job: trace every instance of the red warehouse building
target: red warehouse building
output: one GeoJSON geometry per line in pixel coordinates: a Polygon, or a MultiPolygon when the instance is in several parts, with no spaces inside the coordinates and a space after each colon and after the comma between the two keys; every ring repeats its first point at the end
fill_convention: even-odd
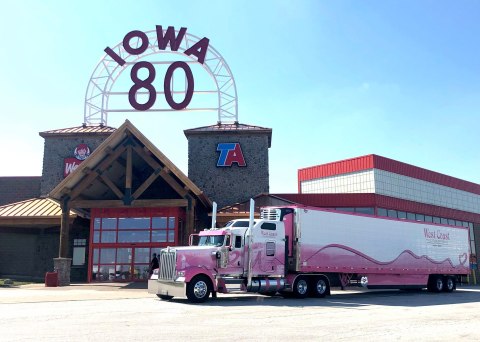
{"type": "Polygon", "coordinates": [[[298,195],[288,194],[278,196],[293,201],[307,205],[388,217],[396,219],[432,222],[440,224],[469,227],[471,246],[471,262],[472,268],[477,269],[476,252],[479,248],[480,234],[480,185],[450,176],[380,156],[372,154],[355,158],[304,168],[298,170],[298,195]]]}

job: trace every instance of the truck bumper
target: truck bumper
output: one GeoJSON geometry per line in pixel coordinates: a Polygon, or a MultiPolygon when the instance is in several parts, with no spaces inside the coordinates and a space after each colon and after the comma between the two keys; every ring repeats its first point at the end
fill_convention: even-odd
{"type": "Polygon", "coordinates": [[[186,297],[186,282],[172,282],[164,281],[153,279],[148,279],[148,293],[160,295],[164,295],[176,297],[186,297]]]}

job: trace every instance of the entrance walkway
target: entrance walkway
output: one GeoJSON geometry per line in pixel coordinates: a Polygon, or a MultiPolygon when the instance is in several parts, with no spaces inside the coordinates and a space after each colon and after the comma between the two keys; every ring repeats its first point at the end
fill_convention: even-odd
{"type": "Polygon", "coordinates": [[[0,287],[0,304],[14,304],[25,303],[48,302],[71,301],[94,300],[129,299],[138,298],[147,298],[153,296],[147,293],[147,283],[136,283],[107,283],[73,284],[69,286],[57,287],[47,287],[43,284],[32,284],[15,287],[0,287]]]}

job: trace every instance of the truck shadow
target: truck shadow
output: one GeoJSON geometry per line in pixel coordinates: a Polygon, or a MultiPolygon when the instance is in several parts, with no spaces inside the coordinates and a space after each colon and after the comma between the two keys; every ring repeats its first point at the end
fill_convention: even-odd
{"type": "MultiPolygon", "coordinates": [[[[277,307],[330,307],[353,308],[368,306],[421,307],[469,303],[480,303],[480,287],[471,287],[469,288],[461,288],[452,293],[432,293],[425,291],[377,290],[373,290],[362,292],[345,292],[336,291],[331,295],[324,298],[307,298],[303,299],[287,298],[278,295],[274,296],[266,296],[253,294],[241,295],[222,295],[217,298],[211,298],[206,302],[198,305],[217,307],[228,307],[251,306],[259,305],[277,307]]],[[[175,298],[170,301],[178,303],[190,304],[187,299],[179,298],[175,298]]]]}

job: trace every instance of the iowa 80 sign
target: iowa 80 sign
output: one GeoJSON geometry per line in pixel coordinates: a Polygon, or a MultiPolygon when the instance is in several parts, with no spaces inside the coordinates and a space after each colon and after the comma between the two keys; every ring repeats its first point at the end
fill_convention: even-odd
{"type": "Polygon", "coordinates": [[[238,106],[235,82],[228,66],[221,55],[211,46],[208,37],[200,38],[187,33],[187,28],[182,27],[178,30],[171,26],[166,29],[159,25],[154,30],[146,32],[135,30],[126,34],[120,44],[104,49],[106,54],[97,66],[90,79],[85,99],[84,122],[88,124],[107,124],[108,113],[141,111],[162,112],[183,110],[196,111],[213,111],[217,113],[219,122],[238,122],[238,106]]]}

